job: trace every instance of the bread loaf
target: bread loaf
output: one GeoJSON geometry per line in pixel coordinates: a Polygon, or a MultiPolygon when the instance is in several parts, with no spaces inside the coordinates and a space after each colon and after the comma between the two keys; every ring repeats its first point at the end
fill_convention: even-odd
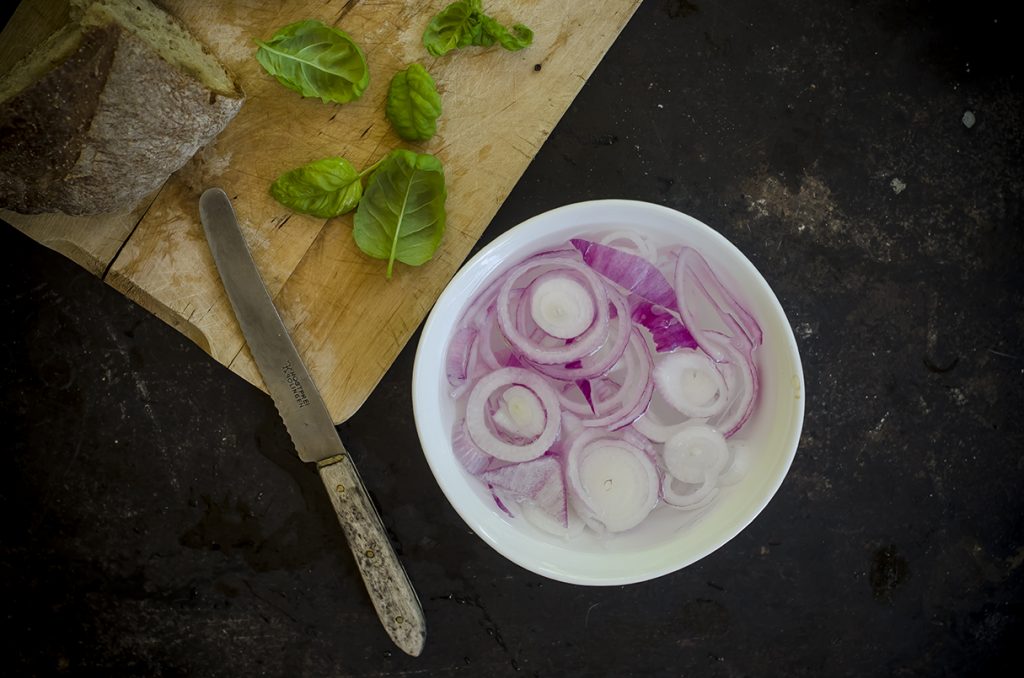
{"type": "Polygon", "coordinates": [[[146,0],[75,0],[71,22],[53,34],[0,80],[0,206],[22,213],[59,212],[74,215],[129,210],[159,186],[225,127],[242,105],[243,93],[230,74],[178,21],[146,0]]]}

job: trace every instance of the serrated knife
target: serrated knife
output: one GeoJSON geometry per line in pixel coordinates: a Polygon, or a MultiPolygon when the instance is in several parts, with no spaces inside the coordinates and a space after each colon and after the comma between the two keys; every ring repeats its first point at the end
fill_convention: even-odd
{"type": "Polygon", "coordinates": [[[381,521],[350,457],[340,439],[325,404],[297,351],[269,295],[238,224],[230,199],[222,189],[210,188],[200,197],[200,216],[215,263],[248,346],[301,459],[306,462],[315,462],[379,618],[390,637],[399,648],[413,656],[419,656],[425,640],[425,621],[418,597],[388,538],[381,521]]]}

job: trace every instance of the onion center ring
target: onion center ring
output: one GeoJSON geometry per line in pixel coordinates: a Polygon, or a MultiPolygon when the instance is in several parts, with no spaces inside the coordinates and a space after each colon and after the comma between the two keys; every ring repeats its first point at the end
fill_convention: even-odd
{"type": "Polygon", "coordinates": [[[520,462],[534,459],[544,454],[556,440],[560,429],[561,409],[557,393],[542,377],[525,369],[516,367],[507,367],[495,371],[481,378],[470,392],[467,403],[466,415],[467,433],[481,450],[503,461],[520,462]],[[500,439],[487,424],[487,406],[489,398],[497,389],[515,385],[523,386],[531,391],[541,403],[545,414],[545,425],[539,436],[523,444],[516,444],[500,439]]]}
{"type": "Polygon", "coordinates": [[[613,532],[625,531],[639,524],[659,502],[659,475],[654,463],[645,451],[626,441],[599,431],[590,431],[580,435],[567,453],[567,478],[571,488],[591,516],[613,532]]]}
{"type": "MultiPolygon", "coordinates": [[[[599,350],[604,343],[609,330],[608,296],[604,284],[593,270],[582,263],[569,258],[547,258],[527,262],[514,269],[499,290],[496,304],[498,324],[507,341],[524,357],[532,362],[542,364],[554,364],[567,363],[578,360],[599,350]],[[592,295],[595,311],[593,319],[589,327],[573,341],[560,346],[550,347],[540,346],[519,328],[513,313],[512,294],[515,285],[525,274],[543,266],[554,266],[560,269],[572,271],[585,281],[588,289],[592,295]]],[[[526,303],[521,298],[520,303],[526,303]]]]}

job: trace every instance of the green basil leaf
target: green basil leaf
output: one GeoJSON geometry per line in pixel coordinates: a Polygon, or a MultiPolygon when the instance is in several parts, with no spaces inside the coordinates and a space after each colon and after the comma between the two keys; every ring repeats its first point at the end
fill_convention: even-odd
{"type": "Polygon", "coordinates": [[[521,24],[514,25],[510,31],[482,11],[481,0],[459,0],[447,6],[431,19],[423,36],[423,44],[432,56],[441,56],[455,49],[470,46],[490,47],[497,42],[510,52],[522,49],[532,43],[533,35],[532,30],[521,24]]]}
{"type": "Polygon", "coordinates": [[[395,260],[415,267],[431,259],[439,245],[445,229],[445,206],[446,192],[443,167],[437,158],[428,154],[419,154],[398,148],[384,159],[370,177],[364,195],[355,213],[353,234],[357,245],[366,255],[388,261],[386,275],[390,280],[395,260]]]}
{"type": "Polygon", "coordinates": [[[441,100],[433,80],[428,71],[420,64],[414,63],[405,70],[397,72],[390,83],[385,113],[400,137],[408,141],[423,141],[432,137],[436,131],[436,121],[441,112],[441,100]]]}
{"type": "Polygon", "coordinates": [[[423,43],[429,53],[434,56],[441,56],[457,48],[467,46],[472,43],[464,42],[475,28],[479,26],[479,15],[481,11],[481,0],[459,0],[447,6],[431,19],[424,33],[423,43]]]}
{"type": "Polygon", "coordinates": [[[347,159],[336,157],[330,157],[313,162],[282,174],[270,187],[270,193],[277,201],[295,211],[323,218],[330,218],[344,214],[355,208],[362,195],[362,187],[361,176],[347,159]]]}
{"type": "Polygon", "coordinates": [[[324,102],[345,103],[359,98],[368,85],[369,75],[365,56],[357,44],[343,31],[328,26],[317,20],[307,20],[284,26],[268,42],[256,41],[259,47],[255,56],[265,70],[282,84],[306,97],[318,97],[324,102]]]}
{"type": "Polygon", "coordinates": [[[515,24],[510,31],[489,16],[484,15],[481,20],[481,24],[484,31],[501,45],[505,49],[509,51],[518,51],[532,44],[533,36],[532,30],[522,24],[515,24]]]}

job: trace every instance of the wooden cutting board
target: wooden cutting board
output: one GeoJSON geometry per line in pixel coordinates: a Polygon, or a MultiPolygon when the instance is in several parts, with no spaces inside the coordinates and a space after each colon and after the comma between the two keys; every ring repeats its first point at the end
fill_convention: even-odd
{"type": "MultiPolygon", "coordinates": [[[[521,22],[535,30],[534,45],[515,54],[496,48],[469,48],[435,59],[422,46],[421,37],[429,18],[448,3],[444,0],[419,3],[380,3],[357,0],[264,2],[260,0],[191,1],[170,0],[162,4],[183,21],[237,77],[248,96],[242,110],[218,138],[133,212],[78,218],[56,215],[24,216],[0,210],[1,217],[37,241],[68,256],[189,337],[220,362],[254,384],[264,387],[225,296],[199,222],[197,202],[202,189],[219,185],[233,198],[238,218],[269,289],[336,422],[349,418],[369,395],[430,308],[640,1],[485,0],[484,10],[506,25],[521,22]],[[352,214],[327,221],[290,212],[267,195],[269,185],[280,173],[322,157],[341,155],[361,169],[398,146],[437,155],[446,167],[448,230],[434,259],[417,269],[399,264],[391,281],[384,278],[385,263],[362,255],[352,240],[352,214]],[[303,98],[280,85],[256,63],[254,39],[269,39],[278,27],[312,17],[347,31],[366,52],[372,79],[361,100],[341,106],[303,98]],[[390,76],[414,61],[423,64],[436,79],[444,106],[436,137],[423,144],[408,144],[395,135],[383,115],[390,76]]],[[[0,69],[5,70],[67,17],[67,0],[24,0],[0,37],[0,69]]]]}

